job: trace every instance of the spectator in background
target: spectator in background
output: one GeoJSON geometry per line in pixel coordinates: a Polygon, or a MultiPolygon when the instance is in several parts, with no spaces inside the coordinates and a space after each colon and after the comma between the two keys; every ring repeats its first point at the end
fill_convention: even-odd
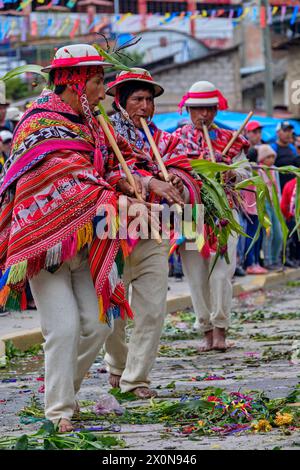
{"type": "Polygon", "coordinates": [[[10,102],[6,100],[5,84],[1,79],[0,81],[0,131],[3,130],[7,130],[11,132],[13,131],[13,127],[11,122],[6,118],[6,112],[10,102]]]}
{"type": "Polygon", "coordinates": [[[12,132],[11,132],[7,130],[1,130],[0,133],[0,137],[2,144],[2,150],[4,157],[5,162],[9,156],[10,152],[13,135],[12,132]]]}
{"type": "MultiPolygon", "coordinates": [[[[281,209],[284,216],[290,233],[291,233],[295,226],[295,213],[296,191],[296,187],[297,179],[293,178],[285,185],[282,193],[281,204],[281,209]]],[[[287,244],[287,256],[286,265],[290,267],[296,267],[300,266],[300,243],[297,232],[294,232],[292,236],[288,237],[287,244]]]]}
{"type": "Polygon", "coordinates": [[[300,155],[300,136],[297,136],[296,134],[295,139],[295,145],[296,151],[298,158],[300,155]]]}
{"type": "Polygon", "coordinates": [[[251,274],[255,275],[260,274],[267,274],[267,269],[261,266],[259,260],[263,237],[262,235],[262,231],[261,229],[258,238],[254,243],[248,253],[247,252],[257,231],[259,224],[257,213],[256,204],[256,190],[255,186],[248,186],[243,192],[244,205],[244,209],[246,214],[245,221],[245,231],[250,238],[245,238],[244,259],[244,267],[247,274],[251,274]]]}
{"type": "Polygon", "coordinates": [[[21,111],[16,107],[9,107],[6,112],[6,119],[12,123],[13,129],[14,130],[17,124],[20,120],[22,117],[24,113],[21,111]]]}
{"type": "MultiPolygon", "coordinates": [[[[275,162],[276,167],[282,167],[291,165],[293,166],[300,167],[300,160],[297,156],[295,147],[291,144],[291,140],[294,128],[294,126],[288,121],[283,121],[277,125],[277,141],[271,145],[277,155],[275,162]]],[[[280,180],[280,188],[282,192],[286,183],[294,177],[292,173],[288,174],[280,174],[279,178],[280,180]]]]}
{"type": "MultiPolygon", "coordinates": [[[[263,246],[264,256],[264,265],[268,270],[272,270],[274,271],[282,269],[281,256],[282,242],[283,240],[281,228],[273,207],[267,200],[266,202],[266,211],[271,223],[270,229],[264,230],[263,246]]],[[[264,144],[258,147],[258,164],[273,167],[277,155],[271,146],[264,144]]],[[[277,190],[280,199],[280,192],[278,176],[275,170],[270,169],[270,176],[267,175],[266,172],[261,170],[261,175],[268,187],[271,199],[272,201],[272,185],[274,184],[277,190]]]]}
{"type": "Polygon", "coordinates": [[[250,147],[248,151],[247,156],[248,160],[253,161],[257,161],[257,150],[256,146],[260,145],[263,143],[262,138],[262,125],[257,121],[250,121],[246,126],[245,131],[245,135],[247,139],[248,139],[250,143],[250,147]]]}

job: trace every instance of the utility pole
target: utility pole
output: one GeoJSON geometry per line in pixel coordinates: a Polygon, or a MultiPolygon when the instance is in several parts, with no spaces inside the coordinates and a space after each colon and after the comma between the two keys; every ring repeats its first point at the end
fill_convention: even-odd
{"type": "Polygon", "coordinates": [[[264,55],[265,75],[265,92],[266,108],[267,116],[273,117],[273,90],[272,67],[272,59],[271,38],[270,27],[268,23],[269,0],[260,0],[260,6],[265,8],[266,24],[262,31],[263,37],[263,51],[264,55]]]}

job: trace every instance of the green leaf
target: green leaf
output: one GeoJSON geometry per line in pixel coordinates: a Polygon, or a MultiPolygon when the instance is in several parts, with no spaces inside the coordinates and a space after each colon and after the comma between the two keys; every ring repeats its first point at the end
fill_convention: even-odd
{"type": "Polygon", "coordinates": [[[132,392],[120,392],[122,391],[118,388],[113,388],[109,390],[109,394],[113,395],[117,400],[121,402],[124,401],[133,401],[138,400],[138,397],[132,392]]]}
{"type": "Polygon", "coordinates": [[[51,441],[51,439],[45,438],[44,441],[44,450],[59,450],[59,447],[56,446],[54,442],[51,441]]]}
{"type": "Polygon", "coordinates": [[[40,428],[35,435],[40,436],[44,436],[42,435],[49,436],[55,435],[56,431],[55,429],[55,425],[50,420],[46,420],[40,428]]]}
{"type": "Polygon", "coordinates": [[[283,242],[283,263],[285,263],[286,253],[286,245],[289,232],[287,225],[286,225],[284,217],[281,210],[276,186],[272,183],[272,197],[273,207],[277,218],[280,224],[281,230],[282,230],[283,242]]]}
{"type": "Polygon", "coordinates": [[[106,112],[104,107],[100,101],[97,106],[98,107],[100,112],[103,116],[106,122],[109,124],[111,123],[109,118],[106,112]]]}
{"type": "Polygon", "coordinates": [[[214,404],[214,403],[206,401],[207,400],[192,400],[185,403],[184,404],[184,408],[189,411],[198,412],[202,411],[203,410],[213,409],[215,405],[214,404]]]}
{"type": "Polygon", "coordinates": [[[131,71],[131,69],[125,65],[124,65],[117,59],[111,54],[110,54],[102,48],[97,44],[93,44],[93,47],[97,50],[99,54],[105,58],[107,62],[110,62],[114,68],[118,70],[131,71]]]}
{"type": "Polygon", "coordinates": [[[296,191],[295,211],[295,218],[296,222],[295,226],[290,235],[291,237],[295,231],[298,231],[298,237],[300,241],[300,179],[298,176],[297,180],[296,191]]]}
{"type": "Polygon", "coordinates": [[[16,450],[27,450],[28,448],[29,441],[28,440],[28,436],[25,434],[24,433],[16,442],[16,444],[14,448],[16,450]]]}
{"type": "Polygon", "coordinates": [[[48,74],[45,73],[40,70],[44,67],[42,67],[38,65],[31,64],[25,65],[16,68],[10,71],[4,75],[0,80],[7,81],[19,75],[26,73],[35,73],[43,77],[46,82],[48,79],[48,74]]]}

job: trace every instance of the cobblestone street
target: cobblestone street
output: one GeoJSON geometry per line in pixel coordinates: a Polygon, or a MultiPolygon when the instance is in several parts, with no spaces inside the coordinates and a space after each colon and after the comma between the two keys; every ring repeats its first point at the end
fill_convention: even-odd
{"type": "MultiPolygon", "coordinates": [[[[150,401],[121,401],[121,406],[129,410],[139,406],[140,419],[126,423],[124,417],[114,417],[110,422],[88,417],[93,403],[98,400],[100,394],[109,390],[103,362],[100,356],[84,382],[79,396],[82,412],[76,424],[77,428],[107,425],[107,434],[113,434],[125,440],[126,449],[177,449],[181,450],[204,449],[296,449],[300,447],[299,424],[299,391],[286,407],[294,416],[294,426],[274,426],[266,432],[253,432],[253,428],[226,433],[214,424],[214,430],[200,432],[201,422],[209,418],[215,410],[198,412],[181,427],[159,415],[157,419],[150,412],[157,409],[156,404],[163,400],[170,404],[186,397],[219,396],[232,392],[248,394],[252,391],[264,392],[263,396],[274,400],[288,397],[299,383],[300,361],[292,360],[292,349],[300,339],[300,282],[290,282],[286,286],[267,291],[246,294],[234,299],[233,311],[229,339],[233,346],[226,352],[197,353],[196,347],[200,342],[199,333],[193,331],[194,316],[191,311],[178,312],[167,317],[159,354],[152,375],[152,384],[159,396],[153,401],[152,408],[150,401]],[[197,423],[196,430],[188,427],[189,422],[193,427],[197,423]]],[[[39,354],[19,358],[13,358],[8,368],[0,370],[0,418],[1,436],[32,433],[40,427],[42,422],[36,420],[42,415],[39,406],[43,400],[43,383],[41,379],[43,375],[43,355],[39,354]],[[32,414],[29,408],[21,417],[19,412],[33,403],[33,393],[38,401],[32,414]]],[[[241,423],[248,422],[241,419],[241,423]]]]}

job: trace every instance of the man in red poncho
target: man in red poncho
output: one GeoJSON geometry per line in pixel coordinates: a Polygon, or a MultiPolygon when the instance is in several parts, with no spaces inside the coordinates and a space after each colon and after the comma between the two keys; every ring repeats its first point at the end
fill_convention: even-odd
{"type": "MultiPolygon", "coordinates": [[[[152,121],[154,110],[154,99],[163,93],[163,88],[154,81],[150,73],[144,69],[134,68],[129,72],[121,72],[114,81],[108,85],[107,94],[114,96],[114,108],[116,112],[111,119],[116,133],[122,136],[141,151],[141,155],[137,157],[136,166],[144,177],[147,187],[150,201],[164,202],[168,204],[188,202],[192,204],[200,202],[199,186],[193,177],[190,164],[184,153],[184,149],[179,138],[157,128],[152,121]],[[164,181],[154,157],[152,149],[140,121],[141,117],[145,119],[167,169],[172,186],[164,181]]],[[[160,246],[153,240],[141,239],[125,261],[124,280],[126,287],[132,286],[132,295],[131,308],[136,312],[134,328],[127,347],[125,339],[125,322],[119,318],[115,323],[114,332],[106,341],[106,360],[110,373],[110,383],[114,386],[120,386],[122,391],[132,391],[140,398],[148,398],[157,394],[149,388],[149,374],[156,358],[161,333],[166,312],[166,305],[168,282],[168,262],[169,240],[164,240],[160,246]]]]}
{"type": "MultiPolygon", "coordinates": [[[[181,249],[183,270],[188,280],[191,292],[194,309],[198,319],[195,326],[204,333],[204,345],[199,350],[208,351],[213,349],[220,350],[226,350],[226,329],[228,328],[232,298],[232,279],[236,265],[236,258],[237,238],[233,236],[229,238],[227,249],[230,261],[228,265],[223,257],[219,258],[209,279],[209,275],[214,259],[214,250],[212,249],[209,257],[198,256],[192,251],[181,249]]],[[[232,136],[232,131],[219,128],[213,122],[218,110],[227,109],[227,101],[219,90],[211,83],[207,81],[200,81],[193,84],[178,106],[186,106],[192,122],[175,131],[174,135],[182,139],[185,146],[185,153],[191,159],[210,159],[210,155],[203,131],[203,123],[205,123],[208,129],[216,161],[228,164],[238,162],[244,163],[238,170],[225,172],[225,177],[228,182],[238,182],[249,177],[250,173],[245,153],[249,145],[246,139],[240,136],[231,147],[226,156],[222,156],[222,152],[232,136]]]]}

